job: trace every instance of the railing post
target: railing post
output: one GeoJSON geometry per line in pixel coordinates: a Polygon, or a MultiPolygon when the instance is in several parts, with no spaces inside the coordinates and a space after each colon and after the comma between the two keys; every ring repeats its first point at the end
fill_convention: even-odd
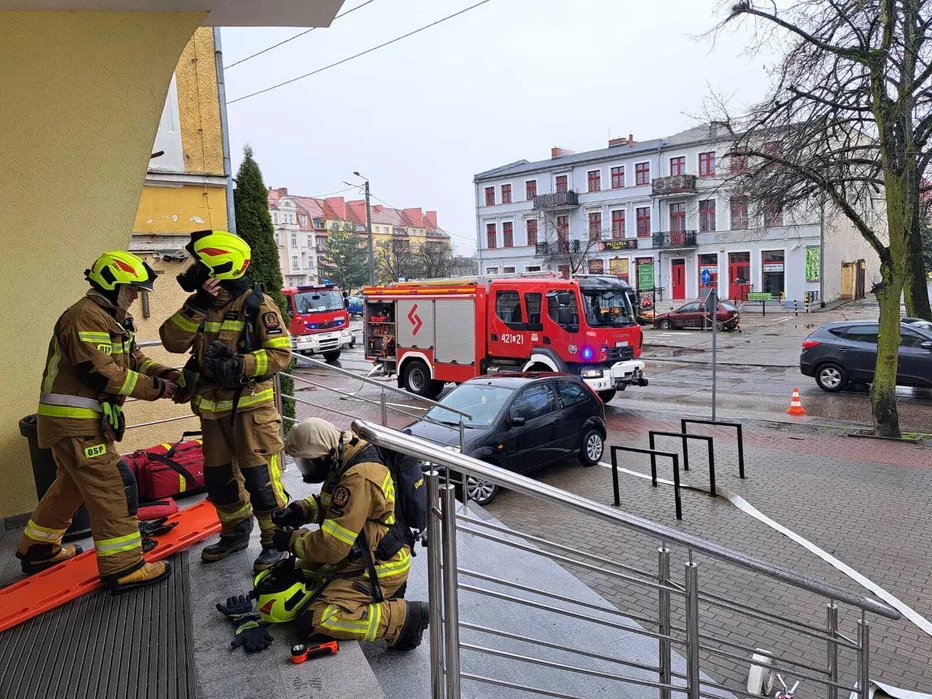
{"type": "Polygon", "coordinates": [[[388,416],[386,398],[385,391],[381,389],[380,394],[381,422],[382,426],[388,426],[388,416]]]}
{"type": "Polygon", "coordinates": [[[440,477],[438,471],[432,470],[425,477],[427,481],[428,511],[427,543],[428,553],[428,576],[430,631],[431,687],[431,699],[443,699],[445,694],[443,660],[443,649],[444,637],[442,623],[443,586],[442,575],[442,525],[440,513],[440,477]]]}
{"type": "Polygon", "coordinates": [[[443,580],[444,613],[443,618],[445,642],[446,699],[460,699],[460,680],[458,584],[456,540],[456,512],[455,487],[448,484],[441,489],[442,535],[443,580]]]}
{"type": "Polygon", "coordinates": [[[862,618],[857,622],[858,626],[859,645],[858,660],[858,680],[860,695],[861,699],[867,699],[869,695],[870,671],[870,623],[866,618],[862,610],[862,618]]]}
{"type": "MultiPolygon", "coordinates": [[[[827,616],[826,629],[828,634],[832,640],[827,641],[827,674],[830,682],[837,684],[839,676],[838,663],[838,648],[837,644],[838,634],[838,607],[832,599],[827,605],[827,616]]],[[[836,686],[828,686],[828,699],[838,699],[838,691],[836,686]]]]}
{"type": "MultiPolygon", "coordinates": [[[[660,589],[659,594],[659,633],[668,636],[672,634],[671,611],[670,602],[671,598],[669,589],[660,589]]],[[[660,682],[664,684],[670,684],[672,680],[671,647],[670,641],[665,639],[659,639],[659,654],[660,682]]],[[[658,551],[658,582],[665,588],[670,585],[670,552],[663,541],[658,551]]],[[[671,690],[663,688],[660,691],[660,699],[671,699],[671,690]]]]}
{"type": "Polygon", "coordinates": [[[687,695],[689,699],[699,699],[700,695],[699,638],[699,611],[698,564],[692,561],[692,552],[690,552],[690,559],[686,566],[685,586],[686,590],[686,639],[687,647],[686,651],[687,669],[687,695]]]}

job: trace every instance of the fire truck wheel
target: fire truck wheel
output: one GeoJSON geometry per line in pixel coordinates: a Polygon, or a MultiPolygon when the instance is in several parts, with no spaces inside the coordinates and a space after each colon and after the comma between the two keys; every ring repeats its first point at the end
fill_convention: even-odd
{"type": "Polygon", "coordinates": [[[611,390],[599,391],[598,394],[599,398],[602,400],[603,404],[606,404],[612,400],[615,396],[617,392],[614,388],[611,390]]]}
{"type": "Polygon", "coordinates": [[[427,364],[420,360],[412,360],[405,365],[403,381],[406,390],[416,395],[423,397],[429,397],[431,390],[432,382],[427,364]]]}
{"type": "Polygon", "coordinates": [[[591,428],[584,433],[579,454],[580,460],[584,466],[593,466],[599,463],[603,455],[604,449],[604,441],[600,432],[591,428]]]}
{"type": "Polygon", "coordinates": [[[324,352],[323,355],[326,361],[330,362],[338,360],[341,355],[341,351],[340,349],[328,352],[324,352]]]}

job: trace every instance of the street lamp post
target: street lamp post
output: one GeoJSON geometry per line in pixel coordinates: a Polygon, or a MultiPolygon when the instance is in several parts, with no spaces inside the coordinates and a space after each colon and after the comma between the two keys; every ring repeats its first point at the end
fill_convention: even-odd
{"type": "Polygon", "coordinates": [[[372,222],[371,215],[370,192],[370,187],[369,180],[363,176],[358,171],[354,171],[354,175],[361,178],[365,181],[364,189],[365,193],[366,211],[366,219],[368,246],[369,285],[374,287],[375,283],[374,257],[373,248],[372,222]]]}

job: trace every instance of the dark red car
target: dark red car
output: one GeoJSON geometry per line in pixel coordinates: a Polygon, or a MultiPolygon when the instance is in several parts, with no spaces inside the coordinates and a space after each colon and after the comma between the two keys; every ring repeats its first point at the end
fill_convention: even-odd
{"type": "MultiPolygon", "coordinates": [[[[688,303],[675,310],[665,313],[657,313],[654,319],[655,327],[666,330],[670,329],[691,328],[698,329],[707,328],[711,329],[711,315],[704,302],[699,301],[688,303]]],[[[722,330],[733,330],[737,328],[739,323],[739,313],[736,307],[729,302],[721,301],[718,305],[716,316],[722,330]]]]}

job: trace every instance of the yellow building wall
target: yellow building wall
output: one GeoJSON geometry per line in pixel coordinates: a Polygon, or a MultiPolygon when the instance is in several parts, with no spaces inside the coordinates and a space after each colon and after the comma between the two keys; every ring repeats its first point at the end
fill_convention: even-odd
{"type": "Polygon", "coordinates": [[[225,189],[215,186],[184,185],[180,187],[167,187],[145,186],[139,204],[133,229],[134,234],[155,235],[177,234],[185,238],[193,231],[207,229],[228,230],[225,189]]]}
{"type": "Polygon", "coordinates": [[[152,146],[173,69],[188,39],[205,18],[207,12],[0,12],[0,150],[4,160],[0,172],[0,273],[7,291],[6,311],[0,315],[0,355],[3,368],[0,389],[0,517],[31,511],[36,499],[26,440],[19,434],[18,420],[35,411],[49,340],[56,318],[88,289],[82,273],[101,251],[128,246],[152,146]]]}
{"type": "Polygon", "coordinates": [[[182,141],[185,158],[185,168],[188,173],[224,175],[218,86],[216,76],[215,52],[212,29],[208,27],[201,27],[194,34],[182,53],[175,70],[182,141]]]}

